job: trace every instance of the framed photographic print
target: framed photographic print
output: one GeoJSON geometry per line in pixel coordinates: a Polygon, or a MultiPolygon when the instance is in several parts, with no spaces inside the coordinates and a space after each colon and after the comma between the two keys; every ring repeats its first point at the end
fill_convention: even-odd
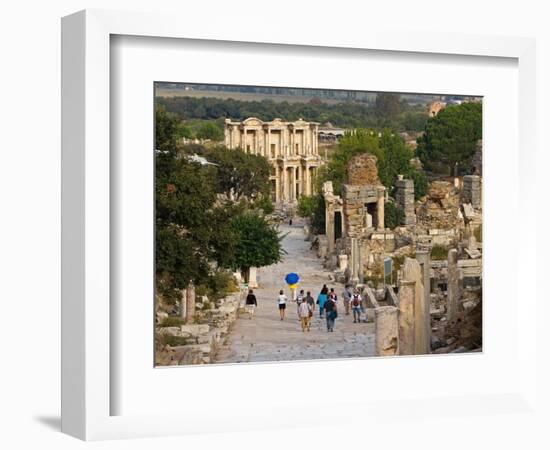
{"type": "Polygon", "coordinates": [[[534,396],[534,356],[517,343],[534,335],[524,305],[537,299],[523,290],[522,308],[518,308],[518,282],[529,277],[529,269],[517,262],[533,256],[534,238],[526,235],[521,246],[508,243],[507,231],[533,222],[529,206],[534,90],[534,44],[529,39],[388,33],[288,34],[234,32],[229,26],[211,33],[164,15],[87,11],[63,18],[63,431],[85,440],[262,428],[295,424],[313,425],[320,414],[378,420],[399,401],[405,414],[421,415],[426,402],[438,403],[440,414],[468,414],[474,407],[492,415],[503,405],[522,413],[534,396]],[[393,389],[358,389],[354,396],[302,399],[303,381],[312,392],[321,392],[328,381],[355,378],[372,384],[383,383],[393,389]]]}

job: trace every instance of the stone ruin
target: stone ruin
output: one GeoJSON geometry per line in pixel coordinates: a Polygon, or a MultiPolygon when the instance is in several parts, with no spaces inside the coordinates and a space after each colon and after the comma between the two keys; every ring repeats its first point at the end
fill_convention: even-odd
{"type": "MultiPolygon", "coordinates": [[[[334,194],[331,182],[326,182],[323,191],[326,207],[326,234],[323,254],[326,258],[326,265],[334,270],[336,280],[357,286],[369,300],[369,315],[375,322],[377,355],[417,354],[474,351],[481,349],[482,271],[482,245],[480,241],[482,221],[482,188],[481,167],[474,156],[472,175],[431,181],[426,197],[414,202],[414,181],[398,177],[395,184],[395,203],[404,213],[403,225],[390,231],[384,227],[384,204],[387,194],[378,177],[375,156],[364,154],[352,158],[347,169],[347,182],[343,187],[341,197],[334,194]],[[396,274],[392,287],[380,282],[381,262],[390,256],[396,265],[396,274]],[[432,259],[431,254],[435,247],[439,247],[437,256],[432,259]]],[[[477,150],[479,161],[482,147],[479,141],[477,150]]]]}
{"type": "MultiPolygon", "coordinates": [[[[325,182],[323,188],[323,195],[325,200],[326,252],[320,249],[319,253],[326,253],[327,266],[336,270],[338,280],[353,283],[363,282],[363,275],[366,269],[374,264],[375,259],[379,259],[385,250],[386,231],[384,227],[384,215],[385,187],[381,184],[378,175],[375,156],[368,154],[360,154],[350,160],[347,170],[347,182],[343,187],[341,197],[334,194],[332,182],[325,182]]],[[[394,241],[392,236],[387,239],[394,241]]]]}

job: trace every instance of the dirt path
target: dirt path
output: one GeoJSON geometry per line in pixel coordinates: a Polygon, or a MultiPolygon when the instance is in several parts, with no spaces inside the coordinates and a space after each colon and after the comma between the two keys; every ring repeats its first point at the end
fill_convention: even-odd
{"type": "Polygon", "coordinates": [[[287,254],[281,263],[260,269],[258,273],[259,288],[254,291],[259,305],[252,320],[244,314],[236,321],[225,344],[219,351],[215,359],[215,363],[222,363],[299,360],[308,359],[326,359],[346,357],[374,356],[374,333],[373,324],[362,323],[354,324],[352,316],[345,316],[341,296],[343,285],[329,281],[329,273],[322,267],[321,262],[310,248],[310,242],[305,241],[302,225],[281,226],[282,233],[288,233],[282,242],[287,254]],[[310,332],[302,332],[298,318],[296,303],[290,301],[287,305],[285,321],[280,320],[276,301],[279,289],[283,289],[290,299],[290,294],[283,277],[291,271],[300,274],[301,281],[298,289],[310,290],[315,299],[324,282],[338,293],[338,306],[339,314],[333,333],[327,333],[325,320],[319,318],[318,309],[315,311],[310,332]]]}

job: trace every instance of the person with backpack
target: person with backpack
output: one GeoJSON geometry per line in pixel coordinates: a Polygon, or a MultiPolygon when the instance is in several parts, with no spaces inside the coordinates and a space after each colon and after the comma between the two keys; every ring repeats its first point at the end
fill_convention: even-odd
{"type": "Polygon", "coordinates": [[[334,332],[335,319],[337,318],[337,308],[335,300],[329,296],[329,297],[325,303],[324,306],[326,314],[327,332],[334,332]]]}
{"type": "Polygon", "coordinates": [[[247,294],[245,305],[246,303],[246,309],[249,315],[249,319],[252,319],[253,315],[254,315],[255,309],[257,306],[257,301],[252,289],[250,289],[248,295],[247,294]]]}
{"type": "Polygon", "coordinates": [[[311,312],[310,316],[312,316],[315,309],[315,301],[313,297],[311,296],[311,292],[307,290],[307,294],[305,299],[307,302],[311,307],[311,312]]]}
{"type": "Polygon", "coordinates": [[[343,298],[344,305],[345,311],[345,315],[349,315],[350,313],[350,305],[351,295],[350,286],[346,285],[342,294],[343,298]]]}
{"type": "Polygon", "coordinates": [[[334,290],[334,288],[331,288],[329,293],[328,296],[330,298],[335,302],[337,302],[337,295],[334,290]]]}
{"type": "Polygon", "coordinates": [[[360,294],[359,294],[358,290],[355,290],[351,298],[351,306],[353,314],[354,322],[355,323],[360,323],[362,299],[360,294]]]}
{"type": "Polygon", "coordinates": [[[304,333],[307,329],[308,333],[310,330],[310,323],[312,312],[312,308],[310,304],[304,299],[299,305],[298,309],[298,313],[301,323],[302,330],[304,333]]]}
{"type": "Polygon", "coordinates": [[[283,321],[285,316],[286,304],[287,300],[287,296],[285,295],[283,290],[280,290],[279,295],[277,300],[280,316],[280,320],[283,321]]]}
{"type": "Polygon", "coordinates": [[[326,285],[325,285],[319,294],[317,299],[317,303],[319,306],[319,317],[323,319],[324,307],[324,306],[327,300],[327,294],[328,290],[327,288],[325,292],[326,285]]]}

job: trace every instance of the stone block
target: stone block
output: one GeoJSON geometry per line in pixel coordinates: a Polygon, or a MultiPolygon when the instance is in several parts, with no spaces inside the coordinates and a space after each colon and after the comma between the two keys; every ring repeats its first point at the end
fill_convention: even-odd
{"type": "Polygon", "coordinates": [[[180,329],[182,333],[187,333],[193,336],[197,336],[201,334],[205,334],[209,332],[210,327],[206,324],[189,324],[185,325],[181,325],[180,329]]]}

